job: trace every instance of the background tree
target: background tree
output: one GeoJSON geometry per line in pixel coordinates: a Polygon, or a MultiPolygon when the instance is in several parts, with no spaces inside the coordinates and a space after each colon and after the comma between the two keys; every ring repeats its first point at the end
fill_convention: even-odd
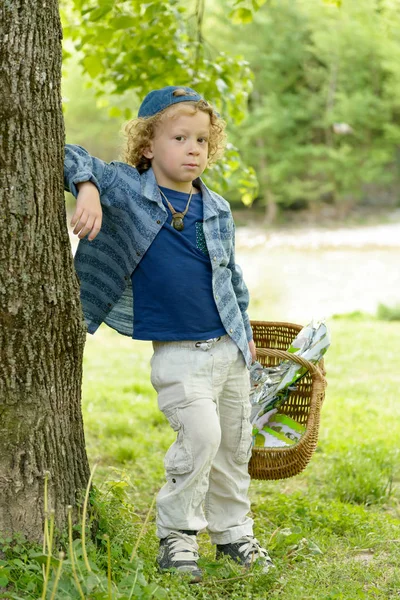
{"type": "Polygon", "coordinates": [[[80,403],[82,364],[85,330],[80,307],[78,284],[74,271],[66,223],[63,188],[64,131],[60,91],[61,69],[61,29],[57,0],[39,1],[17,0],[3,3],[0,15],[0,75],[2,99],[0,106],[0,163],[1,167],[0,276],[0,532],[23,532],[31,539],[40,539],[42,535],[45,472],[49,471],[49,507],[55,510],[56,524],[61,527],[66,519],[67,505],[76,503],[76,495],[86,486],[89,470],[85,449],[80,403]]]}
{"type": "Polygon", "coordinates": [[[214,4],[209,25],[222,50],[240,52],[249,62],[255,76],[249,103],[249,117],[232,129],[232,136],[247,163],[255,168],[260,184],[259,200],[266,206],[269,219],[276,214],[275,206],[308,206],[311,210],[327,200],[344,218],[353,205],[366,198],[395,194],[400,182],[398,164],[399,125],[398,90],[400,83],[399,63],[400,45],[396,32],[400,24],[399,4],[391,1],[365,0],[355,3],[324,2],[320,0],[300,0],[296,2],[272,0],[253,15],[253,21],[246,26],[246,35],[242,35],[243,25],[233,25],[226,17],[227,3],[214,4]]]}

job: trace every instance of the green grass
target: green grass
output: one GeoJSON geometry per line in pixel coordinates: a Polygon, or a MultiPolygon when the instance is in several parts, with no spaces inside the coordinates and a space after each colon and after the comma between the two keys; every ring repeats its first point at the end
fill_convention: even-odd
{"type": "MultiPolygon", "coordinates": [[[[400,325],[368,319],[344,319],[331,320],[332,344],[326,359],[329,383],[322,415],[319,447],[306,471],[293,479],[275,482],[254,481],[250,489],[257,537],[269,546],[278,568],[271,575],[229,580],[232,572],[219,571],[213,560],[213,551],[205,534],[201,536],[206,572],[210,572],[202,586],[191,587],[169,577],[161,577],[154,571],[154,557],[157,547],[154,532],[154,517],[139,549],[147,576],[170,590],[171,598],[303,598],[323,599],[344,598],[396,598],[400,587],[399,561],[400,557],[399,516],[399,459],[400,419],[399,386],[400,325]]],[[[89,456],[102,462],[97,481],[99,487],[109,476],[110,464],[124,469],[131,479],[129,497],[138,515],[144,515],[163,480],[163,456],[174,436],[157,408],[156,396],[149,382],[150,344],[124,339],[105,327],[94,337],[88,338],[85,356],[84,410],[89,456]]],[[[233,573],[236,577],[242,573],[234,567],[233,573]]]]}
{"type": "MultiPolygon", "coordinates": [[[[123,338],[104,326],[95,336],[88,336],[84,362],[83,406],[88,453],[92,463],[98,462],[95,478],[96,490],[93,500],[99,515],[98,544],[90,549],[93,563],[97,561],[99,578],[107,569],[104,534],[108,532],[111,542],[111,564],[114,581],[112,595],[108,595],[105,578],[103,595],[94,592],[86,598],[129,598],[121,592],[131,550],[139,540],[134,566],[141,579],[135,588],[133,598],[210,599],[228,598],[233,599],[342,600],[400,598],[400,520],[399,461],[400,417],[399,389],[400,323],[380,321],[366,316],[355,319],[350,316],[331,320],[332,345],[326,357],[328,387],[322,414],[319,446],[307,469],[295,478],[274,482],[253,481],[250,490],[256,537],[268,546],[277,568],[266,576],[255,570],[248,574],[229,562],[217,563],[206,533],[199,536],[205,577],[202,584],[193,587],[179,577],[159,574],[154,566],[158,544],[155,534],[154,509],[144,532],[142,526],[155,495],[163,482],[163,457],[174,436],[162,414],[158,411],[155,393],[149,381],[150,344],[123,338]]],[[[63,592],[57,592],[57,600],[80,597],[67,582],[66,570],[63,592]]],[[[14,598],[35,598],[20,592],[14,598]]]]}

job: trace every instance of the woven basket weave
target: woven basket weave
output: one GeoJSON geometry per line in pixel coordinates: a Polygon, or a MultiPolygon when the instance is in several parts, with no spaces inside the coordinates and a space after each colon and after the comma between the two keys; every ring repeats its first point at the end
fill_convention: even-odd
{"type": "Polygon", "coordinates": [[[298,325],[289,323],[275,322],[251,321],[255,344],[257,348],[257,359],[263,366],[275,366],[283,359],[289,359],[307,367],[308,372],[299,382],[295,391],[291,392],[286,402],[280,407],[279,412],[284,413],[301,424],[306,425],[306,431],[298,442],[292,446],[277,448],[262,448],[254,447],[249,465],[249,473],[253,479],[274,480],[288,478],[300,473],[307,465],[316,448],[318,436],[321,408],[325,394],[326,381],[324,375],[323,360],[315,365],[286,351],[302,328],[298,325]]]}

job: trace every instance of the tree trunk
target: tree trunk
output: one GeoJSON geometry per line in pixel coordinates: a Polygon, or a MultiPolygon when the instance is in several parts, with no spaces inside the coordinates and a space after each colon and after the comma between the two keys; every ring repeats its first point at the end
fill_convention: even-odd
{"type": "Polygon", "coordinates": [[[41,540],[44,514],[44,473],[49,470],[49,508],[54,510],[57,527],[64,526],[68,504],[74,505],[78,494],[86,487],[89,471],[85,448],[80,397],[85,328],[80,307],[78,282],[74,271],[66,223],[63,186],[64,129],[61,102],[61,29],[57,0],[14,0],[2,3],[0,17],[0,164],[1,170],[0,217],[0,533],[22,532],[32,540],[41,540]]]}

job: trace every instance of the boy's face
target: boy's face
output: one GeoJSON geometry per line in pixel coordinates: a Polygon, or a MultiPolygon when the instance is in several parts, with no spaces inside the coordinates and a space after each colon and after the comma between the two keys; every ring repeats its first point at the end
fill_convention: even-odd
{"type": "Polygon", "coordinates": [[[206,113],[199,110],[193,113],[193,107],[180,105],[169,107],[156,127],[155,135],[144,155],[151,160],[154,173],[159,185],[175,190],[189,193],[193,180],[201,175],[206,167],[208,158],[208,144],[210,125],[210,116],[206,113]]]}

